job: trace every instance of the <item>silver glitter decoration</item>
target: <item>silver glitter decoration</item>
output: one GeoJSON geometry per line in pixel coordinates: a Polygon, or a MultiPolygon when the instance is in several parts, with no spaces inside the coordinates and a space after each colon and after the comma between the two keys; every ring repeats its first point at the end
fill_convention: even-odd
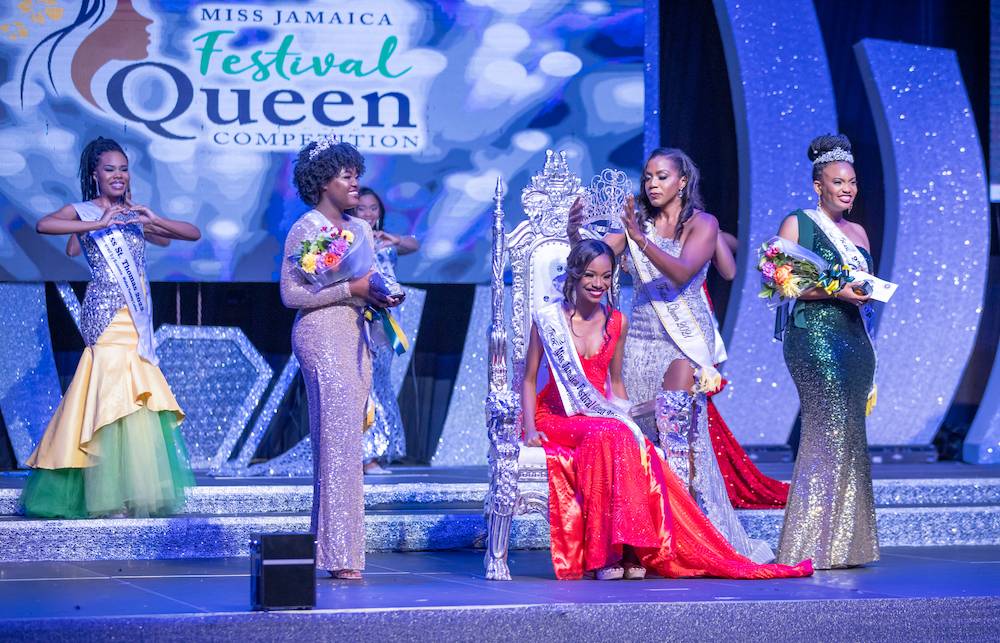
{"type": "Polygon", "coordinates": [[[80,301],[68,282],[57,282],[55,285],[57,291],[65,305],[78,330],[82,332],[81,319],[82,314],[80,301]]]}
{"type": "Polygon", "coordinates": [[[731,384],[713,399],[738,440],[745,444],[786,444],[799,407],[796,390],[785,367],[780,344],[771,338],[775,315],[758,300],[759,282],[754,249],[776,232],[786,214],[816,202],[811,183],[812,166],[806,154],[810,140],[817,134],[837,131],[836,108],[823,40],[811,0],[778,0],[771,2],[748,2],[744,0],[714,0],[726,55],[733,98],[740,170],[739,269],[732,291],[723,333],[730,356],[723,372],[731,384]]]}
{"type": "MultiPolygon", "coordinates": [[[[187,500],[181,513],[186,514],[216,516],[308,512],[312,505],[312,483],[304,478],[300,484],[277,484],[203,485],[187,489],[187,500]]],[[[1000,505],[1000,478],[928,478],[907,480],[875,480],[875,502],[878,507],[950,507],[1000,505]]],[[[438,505],[479,507],[485,500],[490,485],[486,482],[463,482],[459,483],[402,483],[365,485],[365,510],[381,510],[393,507],[438,505]]],[[[529,492],[544,502],[548,502],[548,485],[542,468],[540,476],[532,476],[522,470],[518,486],[522,494],[529,492]]],[[[0,516],[15,516],[19,514],[21,490],[16,488],[0,489],[0,516]]],[[[744,515],[744,510],[738,510],[736,515],[744,515]]]]}
{"type": "Polygon", "coordinates": [[[880,272],[901,288],[889,302],[882,306],[877,335],[879,362],[878,405],[867,423],[870,444],[930,444],[956,392],[974,344],[981,317],[988,266],[990,225],[986,173],[976,126],[955,51],[869,39],[854,45],[876,123],[886,185],[886,214],[880,272]]]}
{"type": "Polygon", "coordinates": [[[160,367],[187,417],[180,428],[185,439],[192,467],[197,470],[220,471],[257,406],[272,375],[272,370],[239,328],[227,327],[162,325],[155,333],[155,345],[160,361],[160,367]]]}
{"type": "MultiPolygon", "coordinates": [[[[239,515],[285,513],[308,513],[311,507],[312,485],[308,479],[303,479],[300,484],[275,484],[267,483],[228,485],[212,484],[189,488],[186,493],[186,502],[181,513],[197,515],[239,515]]],[[[919,479],[874,480],[875,501],[878,507],[938,507],[1000,506],[1000,478],[931,478],[919,479]]],[[[477,507],[483,505],[489,486],[487,482],[471,483],[415,483],[365,484],[365,510],[382,510],[388,507],[440,505],[477,507]]],[[[522,470],[518,485],[522,494],[529,493],[547,503],[548,488],[543,468],[541,477],[531,477],[522,470]]],[[[0,516],[15,516],[19,514],[20,488],[2,488],[0,492],[0,516]]],[[[744,515],[745,510],[738,510],[737,515],[744,515]]]]}
{"type": "Polygon", "coordinates": [[[963,444],[963,458],[966,462],[982,464],[1000,464],[1000,354],[995,359],[989,380],[973,422],[963,444]]]}
{"type": "Polygon", "coordinates": [[[660,0],[644,0],[643,6],[644,28],[644,64],[643,68],[644,90],[644,125],[643,129],[644,151],[644,158],[648,158],[653,149],[661,146],[660,102],[660,0]]]}
{"type": "MultiPolygon", "coordinates": [[[[185,516],[169,518],[62,520],[44,521],[44,530],[36,520],[7,520],[0,522],[0,561],[210,558],[247,556],[252,535],[261,532],[308,532],[310,516],[305,512],[296,514],[185,516]]],[[[1000,506],[966,507],[891,507],[878,509],[878,531],[882,547],[913,546],[1000,545],[1000,506]]],[[[487,527],[479,510],[437,512],[417,509],[411,512],[404,511],[369,513],[365,516],[366,551],[423,551],[485,546],[487,527]]],[[[543,514],[515,515],[510,538],[510,549],[543,549],[549,546],[549,526],[543,514]]],[[[776,546],[783,518],[781,510],[740,510],[739,516],[749,536],[776,546]]]]}
{"type": "Polygon", "coordinates": [[[276,457],[266,462],[250,465],[246,470],[246,475],[253,476],[283,476],[292,477],[311,476],[313,471],[311,437],[307,435],[287,451],[276,457]]]}
{"type": "Polygon", "coordinates": [[[22,468],[38,442],[61,399],[61,390],[53,354],[48,323],[44,283],[0,283],[0,308],[2,319],[0,326],[0,398],[0,408],[18,464],[22,468]]]}
{"type": "Polygon", "coordinates": [[[248,435],[235,459],[225,463],[220,471],[228,475],[261,475],[260,471],[252,474],[248,468],[250,460],[256,452],[268,428],[271,424],[281,403],[300,369],[298,361],[294,354],[290,354],[284,366],[272,385],[271,391],[262,406],[248,435]]]}
{"type": "MultiPolygon", "coordinates": [[[[483,402],[488,392],[488,339],[486,331],[491,321],[491,294],[489,286],[476,286],[473,306],[462,355],[442,433],[432,460],[432,466],[486,465],[489,442],[483,414],[483,402]]],[[[509,296],[504,296],[507,308],[505,319],[510,319],[509,296]]]]}
{"type": "Polygon", "coordinates": [[[391,381],[397,396],[402,389],[409,366],[412,360],[413,350],[418,339],[418,332],[426,298],[426,291],[419,288],[404,286],[403,289],[406,295],[404,302],[392,311],[393,315],[409,339],[411,350],[393,357],[391,369],[391,381]]]}

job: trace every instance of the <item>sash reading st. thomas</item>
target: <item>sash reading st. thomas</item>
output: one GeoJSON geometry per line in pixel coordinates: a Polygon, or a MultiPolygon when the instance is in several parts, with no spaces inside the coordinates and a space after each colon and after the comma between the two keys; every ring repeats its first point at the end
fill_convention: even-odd
{"type": "Polygon", "coordinates": [[[644,436],[641,430],[626,413],[618,409],[590,383],[584,372],[581,360],[576,350],[564,312],[562,301],[542,307],[534,313],[534,319],[565,411],[568,416],[581,414],[590,417],[599,417],[615,419],[625,425],[632,433],[638,444],[641,460],[645,467],[648,462],[644,436]]]}
{"type": "MultiPolygon", "coordinates": [[[[804,211],[817,227],[821,229],[837,250],[844,264],[848,265],[857,282],[870,281],[877,290],[880,284],[888,284],[867,272],[871,269],[867,260],[858,248],[837,226],[830,218],[820,211],[812,209],[804,211]]],[[[875,378],[878,363],[874,337],[874,309],[872,303],[867,303],[860,308],[863,323],[875,358],[875,367],[866,406],[866,414],[870,414],[877,401],[877,388],[875,378]]]]}
{"type": "MultiPolygon", "coordinates": [[[[117,284],[125,299],[139,336],[138,351],[139,355],[154,365],[158,364],[153,341],[152,309],[149,285],[144,266],[135,259],[120,228],[115,226],[94,231],[89,233],[109,266],[117,284]]],[[[82,221],[99,221],[103,214],[102,209],[90,202],[73,203],[73,207],[82,221]]]]}
{"type": "MultiPolygon", "coordinates": [[[[631,237],[625,236],[636,273],[659,320],[670,338],[686,356],[698,366],[695,375],[694,392],[709,392],[715,390],[721,383],[721,376],[714,364],[726,357],[722,339],[716,330],[714,339],[716,344],[716,351],[711,350],[694,315],[682,297],[673,293],[674,288],[667,278],[660,273],[631,237]]],[[[649,243],[655,243],[654,239],[649,239],[649,243]]],[[[647,232],[647,239],[651,235],[647,232]]]]}

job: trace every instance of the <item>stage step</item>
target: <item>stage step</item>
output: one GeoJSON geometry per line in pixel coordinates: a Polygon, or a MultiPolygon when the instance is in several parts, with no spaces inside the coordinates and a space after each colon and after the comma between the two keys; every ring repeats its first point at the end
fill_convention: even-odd
{"type": "MultiPolygon", "coordinates": [[[[291,514],[198,516],[192,515],[156,519],[32,520],[11,517],[0,520],[0,561],[208,558],[246,556],[252,535],[261,532],[306,532],[310,518],[304,513],[291,514]]],[[[877,510],[880,542],[887,546],[1000,545],[1000,505],[983,506],[933,507],[884,507],[877,510]]],[[[437,550],[484,546],[485,526],[481,511],[472,509],[442,512],[437,510],[371,511],[366,514],[366,548],[370,552],[437,550]]],[[[516,517],[512,531],[512,549],[548,548],[548,526],[540,515],[516,517]]],[[[776,546],[784,514],[779,509],[738,512],[750,535],[776,546]]]]}
{"type": "MultiPolygon", "coordinates": [[[[214,484],[189,489],[183,515],[243,515],[309,513],[311,505],[312,487],[304,478],[285,484],[275,484],[272,479],[241,479],[239,484],[214,484]]],[[[925,478],[921,479],[887,479],[874,481],[876,505],[882,507],[1000,506],[1000,478],[925,478]]],[[[484,482],[440,483],[388,483],[365,484],[366,510],[420,508],[447,510],[458,509],[476,509],[481,507],[489,486],[484,482]]],[[[16,516],[20,514],[18,502],[20,487],[0,488],[0,516],[16,516]]],[[[525,489],[546,494],[546,483],[522,483],[525,489]]]]}

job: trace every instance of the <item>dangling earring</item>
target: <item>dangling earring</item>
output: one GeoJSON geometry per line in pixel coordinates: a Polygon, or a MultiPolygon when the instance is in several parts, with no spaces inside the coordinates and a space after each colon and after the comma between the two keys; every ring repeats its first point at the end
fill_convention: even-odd
{"type": "Polygon", "coordinates": [[[94,180],[96,195],[100,196],[101,192],[100,191],[100,185],[98,180],[96,176],[93,177],[94,180]]]}
{"type": "Polygon", "coordinates": [[[682,199],[683,201],[684,195],[684,189],[685,188],[681,187],[678,192],[678,198],[682,199]]]}

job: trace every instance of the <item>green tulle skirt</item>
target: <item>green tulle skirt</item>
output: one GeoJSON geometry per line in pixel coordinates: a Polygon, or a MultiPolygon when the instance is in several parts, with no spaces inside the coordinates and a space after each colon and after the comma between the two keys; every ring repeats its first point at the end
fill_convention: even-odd
{"type": "Polygon", "coordinates": [[[95,435],[93,452],[98,454],[96,465],[86,468],[32,469],[21,497],[24,515],[42,518],[85,518],[126,514],[135,518],[173,514],[183,506],[185,488],[194,484],[183,439],[176,427],[176,415],[171,411],[156,412],[143,408],[100,429],[95,435]]]}

